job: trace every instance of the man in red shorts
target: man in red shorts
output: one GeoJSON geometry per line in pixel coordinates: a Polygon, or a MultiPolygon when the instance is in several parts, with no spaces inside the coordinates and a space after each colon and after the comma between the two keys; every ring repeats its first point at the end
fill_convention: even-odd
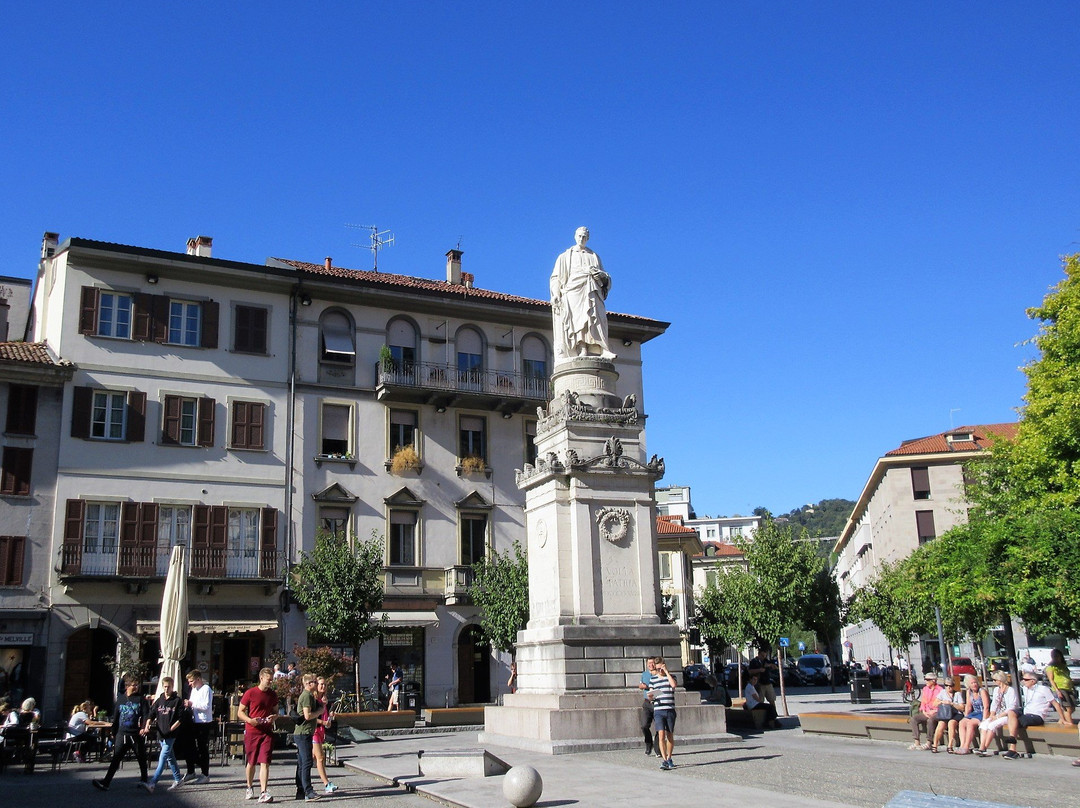
{"type": "Polygon", "coordinates": [[[258,685],[247,690],[242,697],[237,713],[238,717],[245,725],[244,744],[246,767],[246,800],[256,799],[253,784],[255,766],[259,763],[259,777],[261,790],[257,801],[261,803],[273,803],[273,797],[268,793],[269,769],[272,753],[274,720],[277,715],[278,697],[272,689],[273,671],[267,667],[260,670],[258,685]]]}

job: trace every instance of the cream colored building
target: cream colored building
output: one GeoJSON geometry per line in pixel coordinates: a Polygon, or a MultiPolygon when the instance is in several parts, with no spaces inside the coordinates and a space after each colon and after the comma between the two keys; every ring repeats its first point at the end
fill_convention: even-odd
{"type": "MultiPolygon", "coordinates": [[[[30,338],[75,368],[63,393],[50,548],[29,563],[45,573],[52,598],[45,689],[66,704],[85,697],[85,681],[75,680],[74,656],[88,658],[86,676],[103,679],[98,659],[120,640],[139,639],[153,652],[165,562],[173,542],[190,546],[192,631],[188,663],[202,667],[219,691],[245,680],[270,652],[307,642],[307,623],[284,591],[287,572],[320,529],[385,538],[384,574],[389,631],[361,651],[362,685],[373,682],[391,658],[403,664],[408,697],[433,705],[492,701],[506,680],[505,663],[479,642],[478,617],[466,594],[474,560],[523,538],[523,497],[514,484],[514,472],[532,459],[537,406],[546,403],[552,358],[549,303],[477,288],[454,250],[447,254],[445,280],[343,269],[333,264],[271,259],[263,266],[213,257],[210,238],[191,238],[184,253],[46,235],[31,313],[30,338]],[[416,463],[393,464],[396,448],[413,446],[416,463]]],[[[611,312],[609,327],[622,389],[642,402],[640,344],[664,332],[667,323],[611,312]]]]}
{"type": "MultiPolygon", "coordinates": [[[[842,598],[848,598],[860,587],[872,581],[881,565],[902,560],[923,544],[967,519],[967,502],[964,487],[963,463],[985,450],[996,437],[1010,438],[1015,435],[1016,423],[960,427],[943,433],[904,442],[878,460],[834,548],[837,558],[835,572],[842,598]]],[[[888,662],[898,652],[906,653],[908,649],[892,649],[873,623],[863,622],[842,627],[842,641],[851,643],[850,652],[858,662],[868,658],[888,662]]],[[[925,639],[912,652],[912,665],[919,669],[925,654],[939,661],[935,640],[925,639]]]]}

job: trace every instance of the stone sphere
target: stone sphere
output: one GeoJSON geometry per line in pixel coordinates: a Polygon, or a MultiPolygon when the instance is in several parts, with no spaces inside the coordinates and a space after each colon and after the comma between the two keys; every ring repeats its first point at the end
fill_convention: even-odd
{"type": "Polygon", "coordinates": [[[538,771],[529,765],[513,766],[505,775],[503,785],[503,793],[507,800],[517,808],[527,808],[534,805],[541,796],[543,785],[542,779],[538,771]]]}

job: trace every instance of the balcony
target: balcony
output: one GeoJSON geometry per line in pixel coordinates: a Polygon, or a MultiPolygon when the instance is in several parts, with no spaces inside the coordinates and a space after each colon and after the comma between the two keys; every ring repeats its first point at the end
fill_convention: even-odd
{"type": "Polygon", "coordinates": [[[376,367],[377,380],[376,395],[379,401],[431,404],[438,407],[461,406],[511,413],[550,401],[550,379],[509,371],[487,370],[460,370],[455,366],[431,363],[385,364],[379,362],[376,367]]]}
{"type": "Polygon", "coordinates": [[[472,566],[459,566],[448,567],[444,571],[445,579],[444,588],[446,605],[470,603],[469,590],[474,578],[474,572],[472,566]]]}
{"type": "MultiPolygon", "coordinates": [[[[163,579],[167,576],[171,548],[161,547],[118,546],[103,543],[91,546],[65,545],[62,555],[61,578],[140,578],[163,579]]],[[[205,546],[190,548],[188,561],[189,577],[195,579],[228,580],[280,580],[283,567],[283,554],[275,550],[269,551],[253,548],[235,548],[205,546]]]]}

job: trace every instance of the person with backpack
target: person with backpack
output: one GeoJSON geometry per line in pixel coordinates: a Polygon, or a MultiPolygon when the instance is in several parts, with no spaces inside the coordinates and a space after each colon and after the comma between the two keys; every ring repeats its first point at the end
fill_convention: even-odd
{"type": "Polygon", "coordinates": [[[91,785],[102,791],[108,791],[112,780],[129,748],[134,751],[140,770],[140,782],[145,783],[147,779],[147,759],[145,741],[149,711],[147,700],[139,691],[139,685],[133,676],[126,675],[123,679],[126,694],[118,699],[112,715],[112,722],[114,738],[113,753],[109,768],[103,780],[94,779],[91,785]]]}

